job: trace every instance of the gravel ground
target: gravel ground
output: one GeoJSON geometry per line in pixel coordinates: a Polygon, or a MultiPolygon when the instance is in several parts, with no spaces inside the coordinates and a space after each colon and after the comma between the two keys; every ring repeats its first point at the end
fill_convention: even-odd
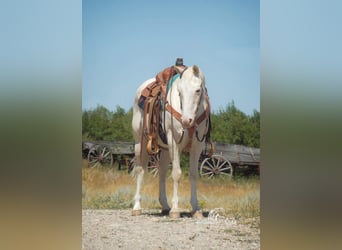
{"type": "Polygon", "coordinates": [[[239,223],[232,219],[228,219],[221,216],[219,210],[213,210],[208,213],[204,213],[204,219],[192,219],[189,213],[181,213],[181,218],[176,219],[172,219],[167,216],[163,216],[157,211],[143,211],[142,216],[131,216],[132,210],[82,210],[82,249],[86,250],[109,249],[197,249],[260,249],[260,229],[248,225],[239,223]]]}

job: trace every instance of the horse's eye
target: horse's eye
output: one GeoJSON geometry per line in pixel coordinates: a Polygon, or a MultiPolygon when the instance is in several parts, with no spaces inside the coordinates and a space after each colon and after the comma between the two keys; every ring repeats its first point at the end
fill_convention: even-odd
{"type": "Polygon", "coordinates": [[[200,94],[201,90],[202,89],[197,89],[196,92],[196,94],[200,94]]]}

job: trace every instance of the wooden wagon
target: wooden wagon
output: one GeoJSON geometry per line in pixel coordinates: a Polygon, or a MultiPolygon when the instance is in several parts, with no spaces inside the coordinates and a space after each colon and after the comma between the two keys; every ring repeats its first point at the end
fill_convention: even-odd
{"type": "Polygon", "coordinates": [[[206,147],[203,151],[201,155],[200,160],[199,172],[201,177],[206,177],[211,178],[222,175],[232,176],[238,172],[246,174],[253,173],[260,174],[260,148],[247,147],[242,145],[229,144],[223,143],[214,143],[214,154],[210,157],[208,154],[208,148],[206,147]]]}
{"type": "Polygon", "coordinates": [[[98,167],[106,165],[112,167],[114,163],[118,163],[119,170],[124,167],[126,169],[129,165],[134,156],[134,143],[130,142],[112,141],[83,141],[82,144],[82,154],[84,158],[88,159],[88,167],[98,167]]]}
{"type": "MultiPolygon", "coordinates": [[[[199,161],[199,173],[201,177],[212,178],[220,176],[232,176],[238,173],[247,174],[253,173],[256,174],[260,174],[260,149],[241,145],[221,143],[213,143],[214,147],[214,154],[209,157],[209,147],[207,144],[202,152],[199,161]]],[[[118,163],[118,169],[128,169],[129,174],[133,169],[135,164],[134,147],[134,142],[106,141],[98,141],[94,142],[90,141],[84,141],[82,144],[82,154],[84,158],[88,159],[88,167],[99,167],[105,165],[112,167],[114,163],[118,163]]],[[[159,162],[159,155],[155,154],[150,156],[148,167],[149,171],[155,176],[158,174],[159,162]]]]}

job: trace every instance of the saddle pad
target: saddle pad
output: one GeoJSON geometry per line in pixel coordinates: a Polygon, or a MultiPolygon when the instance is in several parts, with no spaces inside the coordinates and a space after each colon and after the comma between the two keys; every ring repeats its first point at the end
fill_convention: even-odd
{"type": "Polygon", "coordinates": [[[167,88],[166,91],[166,97],[169,90],[172,86],[173,82],[181,75],[179,74],[174,75],[173,78],[172,76],[168,82],[167,88]]]}

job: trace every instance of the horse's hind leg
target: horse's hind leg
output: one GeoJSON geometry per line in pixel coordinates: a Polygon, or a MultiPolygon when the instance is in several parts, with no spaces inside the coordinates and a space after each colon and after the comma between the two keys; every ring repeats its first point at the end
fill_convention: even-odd
{"type": "Polygon", "coordinates": [[[141,213],[141,206],[140,201],[141,203],[141,197],[140,193],[144,175],[148,162],[148,156],[146,152],[146,147],[143,146],[143,148],[141,151],[141,146],[140,142],[135,144],[135,148],[136,164],[134,170],[134,174],[136,177],[136,192],[134,198],[134,203],[132,215],[140,215],[141,213]]]}

